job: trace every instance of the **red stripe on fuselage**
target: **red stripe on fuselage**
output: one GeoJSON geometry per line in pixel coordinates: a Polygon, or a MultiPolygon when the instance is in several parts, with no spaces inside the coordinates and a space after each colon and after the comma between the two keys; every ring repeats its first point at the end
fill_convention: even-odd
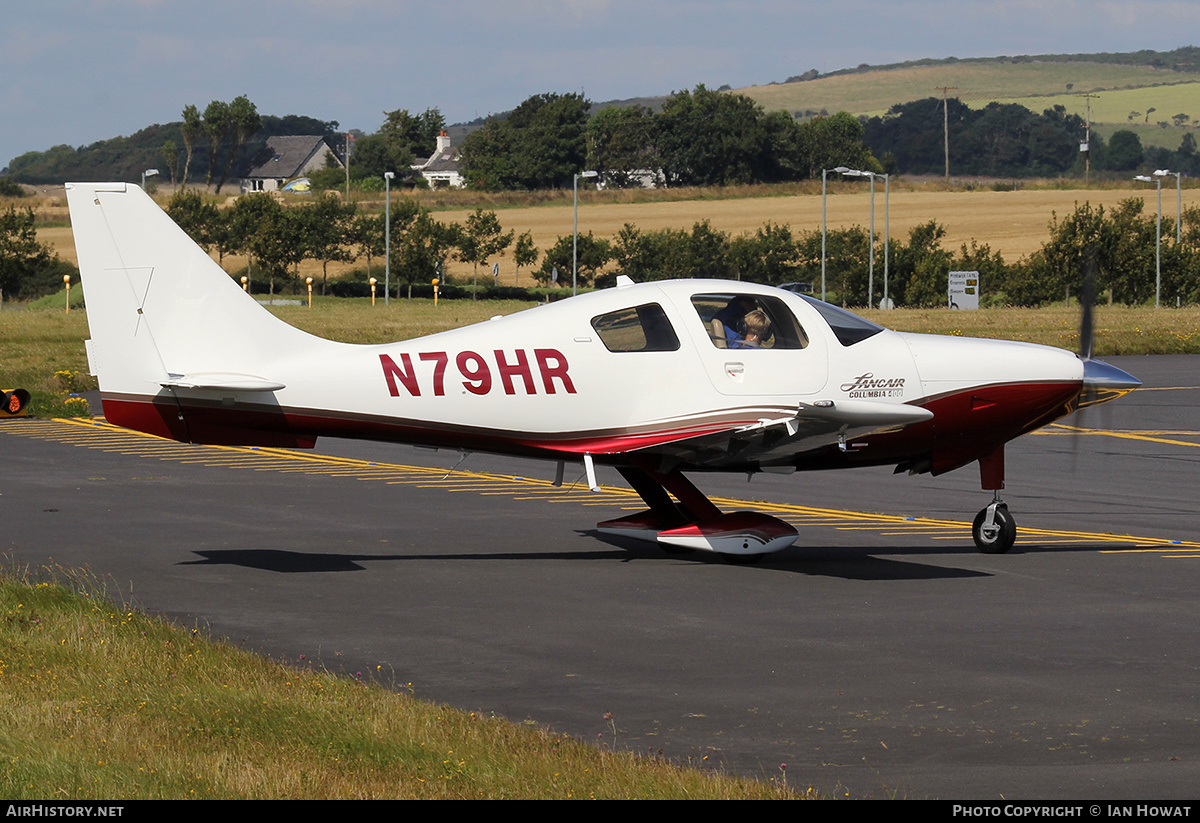
{"type": "MultiPolygon", "coordinates": [[[[656,447],[732,429],[757,421],[757,416],[742,419],[728,413],[710,417],[707,421],[660,430],[613,429],[593,432],[565,432],[541,435],[320,410],[230,407],[214,403],[120,395],[104,396],[106,419],[115,424],[180,441],[216,445],[242,445],[311,447],[318,436],[333,436],[542,457],[589,453],[610,458],[631,452],[653,457],[656,447]]],[[[916,404],[934,412],[934,419],[898,431],[851,440],[849,451],[825,450],[799,463],[798,468],[829,468],[843,466],[888,464],[930,457],[933,473],[940,474],[979,459],[1015,437],[1045,425],[1070,412],[1081,386],[1079,382],[1001,384],[967,389],[929,398],[916,404]]],[[[721,465],[722,469],[735,469],[739,466],[721,465]]]]}

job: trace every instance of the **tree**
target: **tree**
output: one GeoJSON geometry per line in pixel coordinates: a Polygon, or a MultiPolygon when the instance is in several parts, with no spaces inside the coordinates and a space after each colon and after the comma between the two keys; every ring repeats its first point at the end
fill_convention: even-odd
{"type": "Polygon", "coordinates": [[[652,111],[644,106],[609,106],[599,111],[588,121],[587,132],[589,151],[588,168],[596,170],[607,187],[618,188],[639,187],[646,172],[654,172],[657,166],[655,151],[657,125],[652,111]]]}
{"type": "Polygon", "coordinates": [[[439,109],[431,108],[419,115],[413,115],[403,108],[390,112],[385,112],[386,119],[379,132],[388,144],[396,146],[406,151],[415,158],[427,158],[435,151],[438,137],[445,128],[445,119],[439,109]]]}
{"type": "Polygon", "coordinates": [[[713,91],[700,84],[692,92],[684,91],[675,93],[664,103],[657,132],[657,147],[662,169],[670,185],[724,185],[753,182],[765,179],[762,173],[769,154],[770,142],[767,130],[762,122],[763,109],[747,96],[713,91]]]}
{"type": "Polygon", "coordinates": [[[350,236],[352,242],[358,245],[361,255],[366,257],[367,263],[367,277],[371,277],[371,262],[373,258],[384,256],[385,250],[385,237],[383,215],[358,214],[352,222],[350,236]]]}
{"type": "Polygon", "coordinates": [[[34,212],[30,207],[20,211],[10,204],[6,211],[0,212],[0,298],[18,299],[47,293],[62,286],[61,278],[57,283],[49,282],[46,275],[52,261],[50,249],[37,241],[34,212]]]}
{"type": "Polygon", "coordinates": [[[209,148],[206,175],[206,186],[211,184],[219,148],[232,124],[229,104],[222,101],[213,100],[206,108],[203,117],[203,132],[209,148]]]}
{"type": "MultiPolygon", "coordinates": [[[[856,225],[846,229],[831,229],[827,231],[825,240],[826,284],[833,298],[835,294],[843,307],[850,305],[862,305],[867,289],[869,262],[868,232],[863,227],[856,225]]],[[[797,244],[800,267],[798,274],[801,280],[812,282],[815,290],[820,289],[822,236],[820,230],[806,233],[800,237],[797,244]]]]}
{"type": "Polygon", "coordinates": [[[584,168],[587,157],[585,130],[590,102],[580,94],[540,94],[527,99],[503,119],[492,118],[466,138],[461,149],[461,156],[467,177],[473,187],[488,189],[539,189],[566,186],[572,179],[572,175],[584,168]]]}
{"type": "Polygon", "coordinates": [[[789,225],[778,225],[768,222],[753,235],[744,235],[731,241],[729,251],[730,260],[739,280],[777,285],[795,281],[798,267],[798,249],[789,225]]]}
{"type": "Polygon", "coordinates": [[[522,188],[518,179],[515,166],[516,144],[516,133],[501,120],[492,118],[488,120],[483,126],[467,136],[461,148],[461,159],[463,172],[471,188],[491,191],[522,188]]]}
{"type": "Polygon", "coordinates": [[[172,140],[166,140],[161,149],[161,153],[169,172],[172,185],[177,184],[178,170],[178,157],[179,151],[176,143],[172,140]]]}
{"type": "Polygon", "coordinates": [[[264,193],[256,193],[239,197],[231,210],[230,219],[230,234],[233,247],[251,256],[251,270],[256,260],[265,271],[270,281],[270,292],[274,294],[276,279],[290,280],[288,269],[293,262],[298,262],[297,255],[299,244],[290,236],[288,222],[282,207],[273,197],[264,193]]]}
{"type": "MultiPolygon", "coordinates": [[[[577,255],[577,279],[580,286],[586,285],[594,279],[599,270],[605,266],[612,258],[611,246],[608,241],[595,238],[590,231],[586,235],[578,234],[577,255]]],[[[553,271],[557,269],[559,277],[558,287],[565,287],[572,278],[573,245],[574,235],[560,236],[555,245],[545,252],[542,265],[534,276],[540,282],[547,283],[551,281],[553,271]]]]}
{"type": "Polygon", "coordinates": [[[336,194],[323,194],[314,201],[292,211],[293,225],[301,234],[295,241],[305,249],[304,258],[322,261],[322,276],[321,295],[326,294],[328,277],[328,263],[332,261],[350,262],[354,260],[352,228],[356,212],[355,204],[344,204],[336,194]]]}
{"type": "Polygon", "coordinates": [[[612,257],[617,265],[611,279],[624,274],[637,282],[686,277],[688,269],[688,236],[686,232],[676,229],[667,229],[644,231],[627,222],[618,233],[612,248],[612,257]]]}
{"type": "Polygon", "coordinates": [[[386,121],[376,134],[357,138],[350,172],[352,179],[379,178],[387,171],[394,172],[399,180],[411,177],[411,167],[416,160],[429,157],[436,148],[437,137],[445,127],[445,120],[438,109],[427,109],[422,115],[412,115],[406,110],[401,109],[385,113],[386,121]]]}
{"type": "Polygon", "coordinates": [[[1121,131],[1114,132],[1109,140],[1109,148],[1106,154],[1105,166],[1114,172],[1130,172],[1140,166],[1142,158],[1141,138],[1134,132],[1121,129],[1121,131]]]}
{"type": "Polygon", "coordinates": [[[519,282],[519,271],[522,266],[530,266],[535,264],[539,255],[539,251],[533,242],[531,231],[527,231],[517,238],[513,256],[516,269],[514,283],[519,282]]]}
{"type": "Polygon", "coordinates": [[[597,279],[597,286],[607,286],[619,273],[638,281],[687,278],[733,279],[736,270],[728,234],[713,229],[708,220],[696,222],[690,232],[677,229],[666,229],[644,232],[627,223],[618,234],[610,255],[617,264],[616,271],[597,279]]]}
{"type": "Polygon", "coordinates": [[[511,230],[505,235],[494,211],[485,211],[480,207],[467,217],[465,226],[459,236],[457,259],[472,264],[474,280],[477,284],[477,268],[493,256],[502,255],[513,240],[515,231],[511,230]]]}
{"type": "Polygon", "coordinates": [[[435,277],[444,278],[445,262],[451,248],[457,243],[460,229],[457,224],[444,225],[433,218],[431,212],[410,198],[402,198],[394,202],[391,212],[391,271],[396,275],[397,283],[429,282],[435,277]]]}
{"type": "Polygon", "coordinates": [[[863,142],[864,128],[858,119],[844,111],[831,116],[816,117],[799,125],[796,141],[800,164],[806,178],[812,179],[820,176],[823,169],[830,169],[841,166],[867,171],[882,172],[883,168],[872,154],[871,149],[863,142]]]}
{"type": "Polygon", "coordinates": [[[889,268],[889,296],[898,303],[911,306],[932,307],[945,306],[947,301],[948,277],[952,255],[940,246],[947,230],[934,219],[910,229],[908,244],[890,243],[893,250],[889,268]]]}
{"type": "Polygon", "coordinates": [[[166,211],[173,221],[188,234],[190,238],[207,251],[212,251],[218,240],[217,224],[222,221],[217,207],[211,203],[207,203],[199,192],[181,189],[172,196],[167,205],[166,211]]]}
{"type": "Polygon", "coordinates": [[[238,153],[247,140],[262,128],[262,120],[255,105],[243,95],[234,99],[227,107],[227,134],[233,143],[227,150],[226,161],[215,191],[219,193],[226,180],[238,153]]]}
{"type": "Polygon", "coordinates": [[[204,111],[202,120],[196,106],[189,105],[184,109],[183,135],[188,154],[185,164],[185,182],[194,142],[201,137],[208,143],[208,153],[206,175],[206,184],[211,184],[221,148],[225,146],[226,153],[216,187],[218,194],[226,181],[234,163],[246,142],[263,128],[263,120],[254,104],[244,94],[227,103],[215,100],[210,102],[204,111]]]}
{"type": "Polygon", "coordinates": [[[181,131],[185,146],[185,159],[181,183],[186,186],[193,154],[197,142],[203,138],[204,128],[200,112],[196,106],[189,104],[182,111],[182,124],[181,131]]]}
{"type": "MultiPolygon", "coordinates": [[[[947,125],[951,167],[957,172],[1010,177],[1059,174],[1069,171],[1079,163],[1078,142],[1086,126],[1081,118],[1067,112],[1063,106],[1054,106],[1038,115],[1020,105],[992,103],[980,110],[973,110],[954,97],[946,100],[931,97],[891,107],[885,116],[869,118],[865,124],[865,139],[877,157],[893,157],[895,168],[900,172],[918,174],[941,174],[944,170],[947,125]]],[[[1101,151],[1102,142],[1093,134],[1093,158],[1101,151]]]]}

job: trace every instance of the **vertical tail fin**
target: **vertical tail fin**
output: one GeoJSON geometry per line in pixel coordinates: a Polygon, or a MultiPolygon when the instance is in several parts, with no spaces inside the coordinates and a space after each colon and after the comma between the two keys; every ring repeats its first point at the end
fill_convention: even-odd
{"type": "Polygon", "coordinates": [[[298,349],[326,342],[285,324],[256,303],[138,187],[120,183],[68,183],[66,188],[92,338],[88,348],[93,373],[98,377],[110,421],[182,440],[197,439],[194,430],[189,435],[181,406],[177,412],[177,389],[203,389],[255,394],[265,400],[284,385],[271,379],[272,365],[298,349]],[[127,410],[124,419],[115,419],[110,408],[127,410]]]}

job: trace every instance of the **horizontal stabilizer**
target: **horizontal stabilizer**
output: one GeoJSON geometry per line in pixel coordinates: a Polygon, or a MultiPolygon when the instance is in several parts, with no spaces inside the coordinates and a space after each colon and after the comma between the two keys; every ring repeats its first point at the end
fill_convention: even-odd
{"type": "Polygon", "coordinates": [[[251,375],[223,373],[200,373],[202,374],[170,375],[170,379],[161,383],[164,388],[177,388],[253,392],[270,392],[285,389],[285,384],[251,375]]]}

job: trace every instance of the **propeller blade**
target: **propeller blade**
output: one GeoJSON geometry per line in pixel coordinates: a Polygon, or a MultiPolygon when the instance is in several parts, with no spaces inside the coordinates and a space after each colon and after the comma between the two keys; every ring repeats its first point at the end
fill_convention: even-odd
{"type": "Polygon", "coordinates": [[[1093,353],[1095,288],[1097,268],[1097,252],[1094,246],[1089,248],[1085,255],[1080,295],[1081,312],[1080,333],[1080,357],[1085,361],[1090,360],[1093,353]]]}

